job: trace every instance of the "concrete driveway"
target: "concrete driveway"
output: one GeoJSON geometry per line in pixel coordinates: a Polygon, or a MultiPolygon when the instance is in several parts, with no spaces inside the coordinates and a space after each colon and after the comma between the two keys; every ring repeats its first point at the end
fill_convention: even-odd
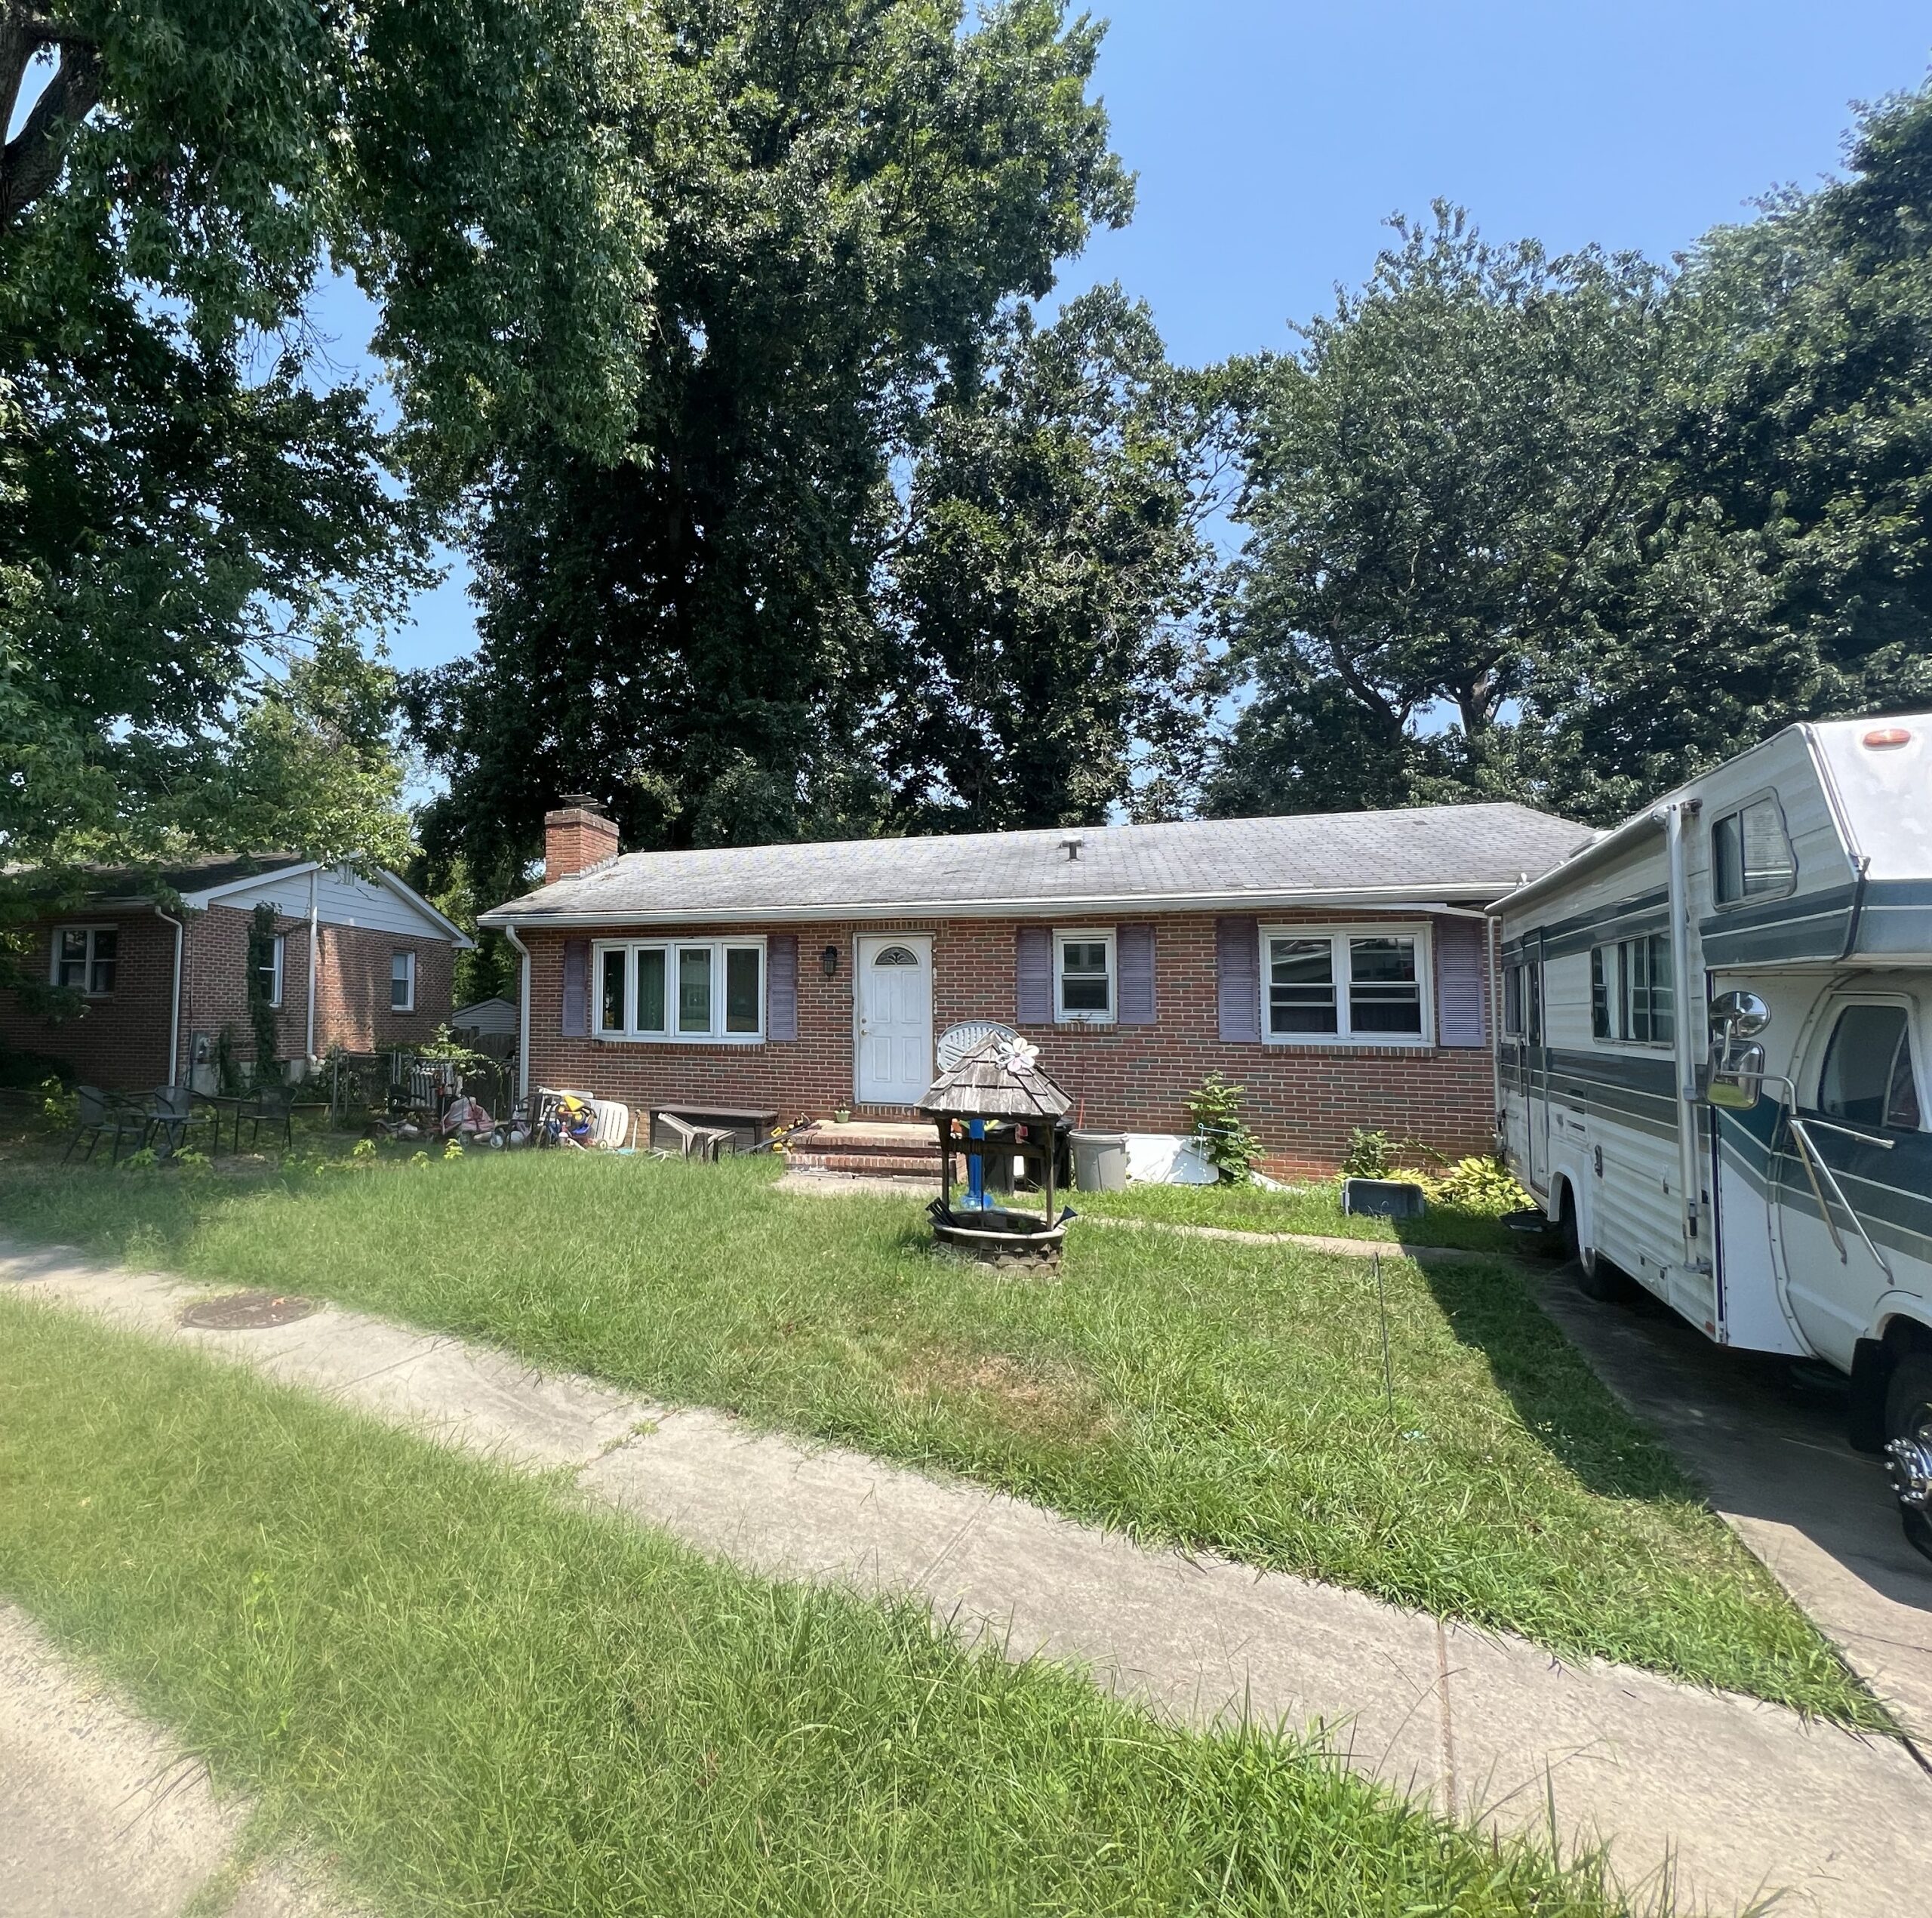
{"type": "Polygon", "coordinates": [[[1542,1280],[1541,1302],[1613,1390],[1660,1433],[1709,1492],[1715,1504],[1932,1756],[1932,1563],[1907,1544],[1879,1462],[1850,1450],[1844,1437],[1844,1394],[1816,1371],[1784,1359],[1720,1348],[1647,1293],[1630,1306],[1592,1302],[1576,1288],[1574,1270],[1563,1267],[1542,1280]]]}

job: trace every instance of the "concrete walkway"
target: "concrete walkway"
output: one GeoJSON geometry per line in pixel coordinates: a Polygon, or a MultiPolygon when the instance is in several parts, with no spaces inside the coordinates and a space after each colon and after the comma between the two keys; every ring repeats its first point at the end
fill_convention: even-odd
{"type": "Polygon", "coordinates": [[[1102,1683],[1196,1725],[1240,1713],[1322,1731],[1351,1766],[1457,1813],[1506,1827],[1555,1824],[1567,1847],[1603,1841],[1626,1885],[1673,1883],[1681,1907],[1730,1912],[1775,1887],[1787,1893],[1780,1910],[1851,1917],[1932,1910],[1932,1782],[1906,1746],[1805,1724],[1788,1711],[1596,1662],[1572,1668],[1535,1646],[1402,1611],[1360,1593],[1209,1559],[1152,1550],[981,1489],[754,1431],[716,1413],[654,1406],[573,1375],[538,1375],[509,1356],[328,1307],[279,1329],[227,1332],[183,1328],[179,1314],[195,1293],[170,1279],[94,1267],[54,1251],[0,1258],[17,1296],[76,1310],[229,1359],[511,1465],[571,1468],[585,1495],[752,1570],[922,1596],[955,1630],[998,1633],[1010,1654],[1077,1660],[1102,1683]]]}
{"type": "Polygon", "coordinates": [[[192,1910],[200,1918],[352,1918],[318,1874],[285,1860],[250,1860],[242,1843],[251,1808],[245,1803],[216,1801],[202,1764],[183,1754],[163,1731],[125,1710],[103,1689],[66,1665],[40,1630],[15,1608],[0,1604],[0,1908],[11,1918],[177,1918],[192,1910]]]}
{"type": "Polygon", "coordinates": [[[1721,1348],[1646,1295],[1629,1306],[1590,1301],[1561,1271],[1544,1277],[1539,1300],[1611,1389],[1660,1433],[1707,1488],[1715,1507],[1924,1749],[1932,1752],[1932,1564],[1907,1544],[1879,1461],[1852,1452],[1844,1439],[1845,1399],[1827,1379],[1801,1390],[1789,1359],[1721,1348]]]}

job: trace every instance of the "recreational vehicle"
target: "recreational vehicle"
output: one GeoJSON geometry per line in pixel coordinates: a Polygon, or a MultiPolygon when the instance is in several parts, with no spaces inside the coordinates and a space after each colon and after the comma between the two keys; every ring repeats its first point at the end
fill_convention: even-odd
{"type": "Polygon", "coordinates": [[[1932,714],[1794,726],[1690,783],[1497,903],[1503,965],[1497,1065],[1500,1150],[1570,1245],[1586,1290],[1607,1299],[1635,1281],[1721,1344],[1821,1359],[1850,1375],[1851,1442],[1883,1454],[1913,1543],[1932,1556],[1932,714]]]}

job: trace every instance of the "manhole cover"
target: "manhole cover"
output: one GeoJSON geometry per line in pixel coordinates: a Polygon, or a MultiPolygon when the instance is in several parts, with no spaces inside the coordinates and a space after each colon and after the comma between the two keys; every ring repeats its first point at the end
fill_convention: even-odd
{"type": "Polygon", "coordinates": [[[248,1329],[272,1328],[299,1320],[318,1310],[318,1301],[298,1295],[276,1294],[263,1291],[246,1291],[204,1300],[187,1308],[180,1316],[183,1325],[210,1329],[248,1329]]]}

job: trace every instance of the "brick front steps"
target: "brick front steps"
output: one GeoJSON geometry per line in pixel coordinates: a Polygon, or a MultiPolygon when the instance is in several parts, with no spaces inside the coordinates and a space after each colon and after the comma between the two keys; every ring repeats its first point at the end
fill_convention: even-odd
{"type": "Polygon", "coordinates": [[[915,1181],[937,1187],[940,1162],[934,1128],[926,1125],[861,1122],[820,1122],[793,1139],[786,1152],[787,1164],[793,1169],[915,1181]]]}

